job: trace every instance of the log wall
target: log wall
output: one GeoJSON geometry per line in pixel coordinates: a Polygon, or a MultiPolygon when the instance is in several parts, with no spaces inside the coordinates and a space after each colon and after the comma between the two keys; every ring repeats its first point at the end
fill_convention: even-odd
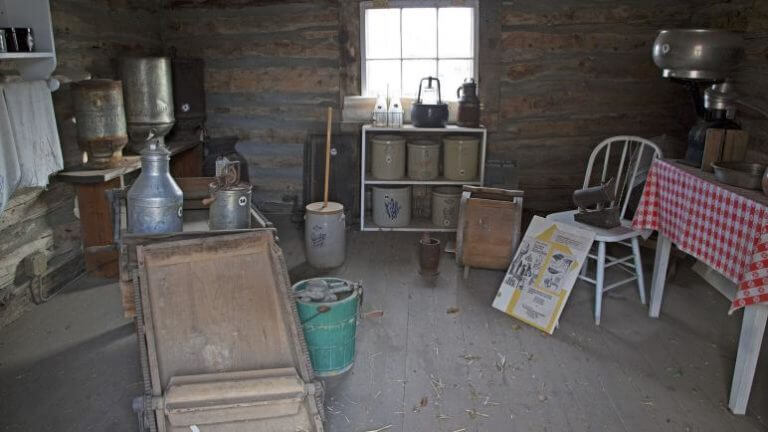
{"type": "Polygon", "coordinates": [[[746,27],[741,26],[742,29],[746,28],[746,55],[744,63],[740,68],[735,80],[736,88],[747,103],[758,107],[766,114],[762,114],[740,105],[737,109],[737,116],[740,120],[744,129],[750,134],[747,159],[753,161],[768,164],[768,118],[764,117],[768,114],[768,81],[768,2],[755,2],[752,9],[745,11],[747,22],[746,27]]]}
{"type": "Polygon", "coordinates": [[[323,133],[325,126],[325,111],[327,106],[339,107],[340,81],[339,7],[337,1],[207,0],[168,0],[168,24],[164,39],[167,48],[181,56],[203,57],[206,63],[206,86],[209,133],[213,136],[236,135],[240,138],[238,149],[249,161],[249,172],[258,200],[280,201],[284,195],[301,195],[303,145],[308,133],[323,133]]]}
{"type": "MultiPolygon", "coordinates": [[[[750,0],[689,0],[674,2],[659,0],[562,0],[547,2],[532,0],[482,0],[480,10],[480,93],[484,105],[483,122],[489,129],[489,158],[516,160],[522,189],[527,191],[527,207],[543,211],[568,207],[572,190],[580,185],[589,152],[602,139],[619,134],[634,134],[649,137],[665,134],[682,140],[695,120],[690,100],[683,87],[662,78],[650,55],[652,44],[658,29],[702,25],[737,27],[746,23],[745,10],[753,6],[750,0]]],[[[252,178],[261,199],[279,200],[282,195],[299,193],[301,174],[301,147],[307,133],[323,132],[323,106],[336,106],[345,95],[358,94],[360,88],[359,5],[358,0],[277,2],[269,0],[170,0],[166,45],[183,55],[203,55],[208,63],[209,124],[212,134],[237,134],[242,141],[239,147],[249,160],[252,178]]],[[[681,146],[665,148],[666,156],[679,157],[685,150],[681,146]]]]}
{"type": "MultiPolygon", "coordinates": [[[[730,20],[751,2],[737,0],[730,2],[700,0],[671,2],[660,0],[626,0],[619,2],[602,0],[556,1],[517,0],[502,2],[500,9],[500,37],[494,50],[499,63],[481,68],[481,80],[498,92],[498,110],[486,113],[491,128],[490,157],[513,159],[518,163],[521,186],[526,192],[526,206],[538,210],[552,210],[570,206],[570,194],[582,182],[588,154],[598,142],[613,135],[626,134],[650,137],[664,134],[683,139],[695,119],[690,98],[681,86],[663,78],[651,58],[652,45],[659,28],[692,27],[720,16],[730,20]],[[483,79],[489,67],[498,67],[498,86],[483,79]]],[[[663,148],[665,156],[678,157],[684,152],[684,147],[663,148]]]]}
{"type": "MultiPolygon", "coordinates": [[[[125,54],[150,54],[160,52],[162,46],[160,36],[162,9],[160,2],[153,0],[115,0],[103,1],[81,0],[51,0],[51,8],[59,68],[53,73],[64,84],[53,96],[60,136],[67,166],[77,164],[82,158],[77,149],[68,82],[92,76],[98,78],[115,78],[115,68],[112,59],[125,54]]],[[[43,293],[51,293],[83,271],[83,261],[80,225],[75,213],[75,196],[72,186],[54,181],[47,190],[33,188],[18,190],[0,215],[0,319],[0,327],[9,324],[32,306],[30,279],[24,272],[23,259],[34,252],[42,251],[47,255],[48,269],[43,279],[43,293]]],[[[3,74],[13,74],[12,68],[4,68],[3,74]]]]}

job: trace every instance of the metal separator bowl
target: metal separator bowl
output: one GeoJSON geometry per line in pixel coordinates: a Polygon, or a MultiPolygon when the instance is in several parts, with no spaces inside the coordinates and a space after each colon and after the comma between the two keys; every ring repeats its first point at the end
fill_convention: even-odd
{"type": "Polygon", "coordinates": [[[714,170],[714,174],[717,180],[726,184],[747,189],[761,189],[762,176],[766,169],[766,166],[758,163],[740,162],[717,162],[710,164],[714,170]]]}
{"type": "Polygon", "coordinates": [[[691,79],[698,80],[722,80],[728,77],[738,65],[743,57],[743,39],[741,34],[722,30],[708,29],[670,29],[660,31],[653,45],[653,59],[656,65],[663,70],[663,76],[669,78],[691,79]]]}

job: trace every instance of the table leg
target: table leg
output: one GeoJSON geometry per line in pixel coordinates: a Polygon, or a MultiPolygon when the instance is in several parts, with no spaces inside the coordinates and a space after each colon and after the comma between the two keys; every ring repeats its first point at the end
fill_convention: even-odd
{"type": "Polygon", "coordinates": [[[762,340],[768,316],[768,306],[760,305],[745,306],[740,337],[729,402],[729,407],[733,413],[741,415],[745,414],[748,400],[759,355],[762,340]]]}
{"type": "Polygon", "coordinates": [[[659,233],[657,242],[652,279],[652,284],[649,309],[649,316],[653,318],[658,318],[660,311],[664,289],[671,248],[671,241],[665,236],[659,233]]]}

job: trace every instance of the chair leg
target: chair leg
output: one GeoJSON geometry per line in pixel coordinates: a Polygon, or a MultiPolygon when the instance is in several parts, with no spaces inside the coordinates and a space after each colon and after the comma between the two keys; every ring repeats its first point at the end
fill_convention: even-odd
{"type": "Polygon", "coordinates": [[[595,324],[598,325],[600,324],[604,279],[606,251],[606,246],[605,242],[598,242],[598,251],[596,267],[595,301],[595,324]]]}
{"type": "Polygon", "coordinates": [[[586,277],[588,269],[589,257],[587,256],[582,266],[580,271],[580,275],[586,277]]]}
{"type": "Polygon", "coordinates": [[[634,237],[631,242],[634,259],[635,270],[637,279],[637,286],[640,298],[642,304],[646,304],[646,297],[643,270],[638,238],[634,237]]]}

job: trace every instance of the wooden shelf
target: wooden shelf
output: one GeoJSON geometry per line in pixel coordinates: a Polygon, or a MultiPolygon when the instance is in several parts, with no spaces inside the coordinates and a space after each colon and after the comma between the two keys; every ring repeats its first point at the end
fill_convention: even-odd
{"type": "Polygon", "coordinates": [[[415,180],[406,178],[395,180],[385,180],[370,178],[370,174],[363,169],[360,174],[360,231],[415,231],[455,232],[457,228],[449,228],[433,225],[430,220],[419,218],[413,218],[411,222],[407,227],[395,228],[386,228],[377,226],[373,224],[370,216],[365,214],[367,186],[378,185],[417,185],[438,186],[443,185],[460,186],[464,185],[483,186],[485,171],[486,150],[487,142],[487,131],[484,127],[476,128],[467,128],[454,125],[449,125],[444,128],[416,128],[411,123],[399,128],[383,128],[366,125],[362,126],[361,143],[361,167],[365,167],[367,162],[366,147],[367,140],[370,133],[384,132],[394,134],[408,134],[412,137],[419,134],[443,134],[470,133],[479,135],[480,145],[478,158],[479,170],[477,179],[470,181],[458,181],[450,180],[440,177],[434,180],[415,180]]]}
{"type": "Polygon", "coordinates": [[[390,132],[394,133],[401,132],[410,132],[417,133],[421,132],[454,133],[460,132],[469,133],[484,133],[486,129],[484,127],[476,128],[468,128],[455,125],[448,125],[443,128],[418,128],[410,124],[406,124],[399,128],[379,127],[375,127],[372,125],[364,125],[362,130],[370,132],[390,132]]]}
{"type": "MultiPolygon", "coordinates": [[[[72,169],[57,173],[57,179],[64,182],[71,183],[99,183],[106,182],[137,170],[141,168],[140,156],[136,155],[126,155],[120,162],[119,166],[110,168],[100,169],[89,169],[83,166],[76,167],[72,169]]],[[[172,156],[178,154],[202,144],[201,141],[193,140],[195,141],[183,141],[169,142],[168,145],[172,156]]]]}
{"type": "Polygon", "coordinates": [[[415,180],[407,178],[396,180],[381,180],[366,176],[364,183],[366,185],[433,185],[437,186],[444,185],[454,185],[458,186],[467,185],[474,185],[478,186],[483,184],[480,180],[460,181],[445,179],[443,176],[433,180],[415,180]]]}
{"type": "Polygon", "coordinates": [[[373,223],[371,215],[367,214],[365,216],[366,220],[364,225],[361,229],[361,231],[393,231],[416,232],[422,232],[426,231],[435,232],[456,232],[456,227],[448,228],[433,224],[431,220],[423,218],[411,218],[411,223],[405,227],[381,227],[373,223]]]}

